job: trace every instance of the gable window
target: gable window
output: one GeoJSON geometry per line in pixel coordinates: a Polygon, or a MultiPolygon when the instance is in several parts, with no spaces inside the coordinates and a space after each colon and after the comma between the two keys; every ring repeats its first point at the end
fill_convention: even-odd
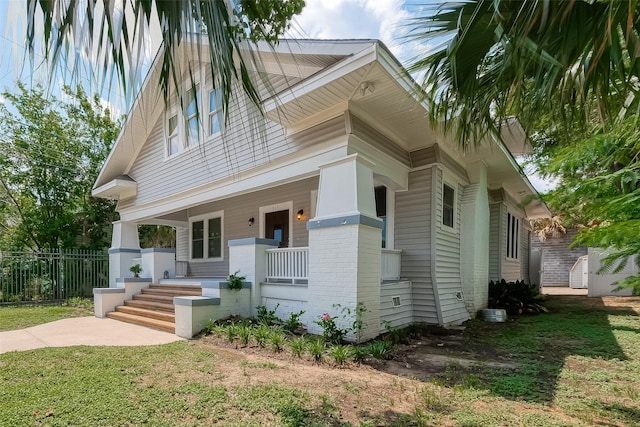
{"type": "Polygon", "coordinates": [[[167,151],[169,156],[179,153],[178,123],[178,115],[174,115],[169,118],[168,122],[167,137],[167,151]]]}
{"type": "Polygon", "coordinates": [[[187,127],[187,146],[193,146],[198,144],[200,134],[199,129],[198,110],[201,106],[199,99],[199,85],[196,84],[194,88],[189,89],[187,92],[187,97],[188,103],[185,110],[185,120],[187,127]]]}
{"type": "Polygon", "coordinates": [[[442,214],[442,224],[448,227],[454,228],[454,219],[455,197],[455,190],[450,186],[446,184],[443,184],[443,191],[442,214]]]}
{"type": "Polygon", "coordinates": [[[222,95],[220,89],[214,89],[209,92],[209,110],[208,114],[209,132],[209,136],[212,136],[222,132],[222,95]]]}
{"type": "Polygon", "coordinates": [[[219,260],[223,258],[222,246],[223,240],[223,219],[222,212],[218,212],[204,217],[198,217],[191,221],[191,260],[219,260]]]}
{"type": "Polygon", "coordinates": [[[507,240],[506,244],[507,248],[507,258],[514,259],[518,259],[519,235],[519,219],[507,212],[507,240]]]}

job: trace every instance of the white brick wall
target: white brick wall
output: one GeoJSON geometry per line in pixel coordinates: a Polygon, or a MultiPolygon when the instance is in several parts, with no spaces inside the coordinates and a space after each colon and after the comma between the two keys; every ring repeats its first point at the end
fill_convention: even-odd
{"type": "Polygon", "coordinates": [[[381,254],[379,229],[361,225],[346,225],[335,227],[315,229],[309,231],[309,279],[308,328],[311,333],[322,334],[322,329],[313,322],[326,312],[333,316],[339,315],[338,328],[351,328],[354,319],[343,319],[339,308],[334,308],[334,304],[340,304],[341,308],[349,308],[354,315],[359,301],[364,303],[367,310],[362,320],[368,325],[359,340],[366,340],[377,336],[380,320],[380,260],[381,254]]]}

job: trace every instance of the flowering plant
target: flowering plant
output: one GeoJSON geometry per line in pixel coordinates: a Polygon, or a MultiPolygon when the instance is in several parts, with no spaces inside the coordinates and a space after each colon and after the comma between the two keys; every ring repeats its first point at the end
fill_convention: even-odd
{"type": "Polygon", "coordinates": [[[339,328],[336,323],[337,316],[332,317],[328,313],[324,313],[319,320],[314,322],[323,328],[323,336],[326,342],[338,344],[342,341],[344,337],[347,333],[347,331],[339,328]]]}

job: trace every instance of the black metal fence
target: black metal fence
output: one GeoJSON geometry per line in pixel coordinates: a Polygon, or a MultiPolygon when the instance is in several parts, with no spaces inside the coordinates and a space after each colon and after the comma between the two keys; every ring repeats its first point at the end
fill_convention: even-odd
{"type": "Polygon", "coordinates": [[[108,263],[108,255],[106,251],[85,250],[77,249],[55,249],[38,252],[6,251],[0,251],[0,302],[41,301],[51,301],[62,300],[73,297],[92,297],[92,288],[101,287],[108,287],[109,268],[108,263]]]}

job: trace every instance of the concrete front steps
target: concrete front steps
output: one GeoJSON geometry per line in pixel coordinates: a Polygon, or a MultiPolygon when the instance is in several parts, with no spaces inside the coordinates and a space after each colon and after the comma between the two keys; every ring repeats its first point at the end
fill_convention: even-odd
{"type": "Polygon", "coordinates": [[[202,288],[198,285],[181,285],[159,284],[151,284],[148,288],[142,289],[142,293],[133,295],[133,299],[124,301],[124,305],[114,307],[115,311],[107,313],[107,317],[118,320],[168,332],[175,333],[175,322],[173,298],[181,296],[200,296],[202,293],[202,288]]]}

